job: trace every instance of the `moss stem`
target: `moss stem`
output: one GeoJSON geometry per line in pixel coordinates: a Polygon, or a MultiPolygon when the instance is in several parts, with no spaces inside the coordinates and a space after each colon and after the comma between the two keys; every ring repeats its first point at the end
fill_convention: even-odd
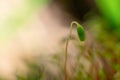
{"type": "Polygon", "coordinates": [[[68,80],[67,71],[67,65],[68,53],[68,49],[69,41],[71,37],[72,33],[72,29],[74,24],[79,24],[75,21],[74,21],[72,22],[71,23],[70,28],[69,35],[66,42],[65,55],[65,63],[64,67],[65,75],[65,79],[63,80],[68,80]]]}

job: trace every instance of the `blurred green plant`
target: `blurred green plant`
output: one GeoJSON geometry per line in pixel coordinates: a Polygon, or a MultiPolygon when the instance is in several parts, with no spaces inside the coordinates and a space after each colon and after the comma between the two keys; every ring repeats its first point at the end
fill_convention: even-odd
{"type": "Polygon", "coordinates": [[[115,1],[111,0],[95,0],[98,7],[101,13],[103,14],[104,18],[105,19],[106,19],[109,25],[109,27],[111,30],[112,31],[117,35],[120,37],[120,32],[119,34],[120,30],[120,8],[119,10],[120,6],[120,0],[113,0],[115,1]]]}

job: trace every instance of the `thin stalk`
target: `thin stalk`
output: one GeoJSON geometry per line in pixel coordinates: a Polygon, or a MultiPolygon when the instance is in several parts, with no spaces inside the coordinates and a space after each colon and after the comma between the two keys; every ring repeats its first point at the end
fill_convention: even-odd
{"type": "Polygon", "coordinates": [[[70,26],[69,36],[68,37],[66,42],[65,55],[65,63],[64,67],[65,75],[65,79],[63,80],[68,80],[67,71],[67,65],[68,53],[68,49],[69,41],[71,37],[72,33],[73,24],[79,24],[75,21],[73,21],[70,26]]]}

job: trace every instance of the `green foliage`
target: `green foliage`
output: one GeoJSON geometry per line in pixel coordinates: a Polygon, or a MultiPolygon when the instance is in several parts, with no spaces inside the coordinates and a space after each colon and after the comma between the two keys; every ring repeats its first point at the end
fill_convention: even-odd
{"type": "Polygon", "coordinates": [[[111,0],[95,0],[97,5],[98,5],[99,8],[101,13],[103,14],[104,18],[105,19],[109,22],[107,23],[111,25],[109,26],[111,29],[111,30],[115,31],[113,32],[120,36],[119,31],[120,33],[120,8],[119,10],[120,6],[120,0],[113,0],[115,1],[111,0]]]}
{"type": "Polygon", "coordinates": [[[27,62],[27,65],[29,69],[29,73],[28,71],[27,75],[18,74],[16,75],[17,79],[18,80],[44,80],[43,72],[43,68],[39,67],[38,64],[32,63],[33,62],[29,63],[31,62],[27,62]]]}
{"type": "Polygon", "coordinates": [[[106,75],[104,69],[103,68],[99,70],[99,74],[102,80],[105,80],[106,79],[106,75]]]}

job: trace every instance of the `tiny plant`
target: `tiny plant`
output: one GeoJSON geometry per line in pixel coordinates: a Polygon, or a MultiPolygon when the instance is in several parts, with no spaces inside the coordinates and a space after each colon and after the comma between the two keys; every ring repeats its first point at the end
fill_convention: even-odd
{"type": "Polygon", "coordinates": [[[85,32],[83,28],[78,22],[74,21],[72,22],[71,22],[69,35],[66,42],[65,56],[65,63],[64,67],[65,75],[65,80],[67,80],[67,62],[68,48],[69,40],[70,40],[72,33],[72,29],[74,25],[76,25],[77,33],[78,36],[80,41],[85,41],[85,32]]]}

